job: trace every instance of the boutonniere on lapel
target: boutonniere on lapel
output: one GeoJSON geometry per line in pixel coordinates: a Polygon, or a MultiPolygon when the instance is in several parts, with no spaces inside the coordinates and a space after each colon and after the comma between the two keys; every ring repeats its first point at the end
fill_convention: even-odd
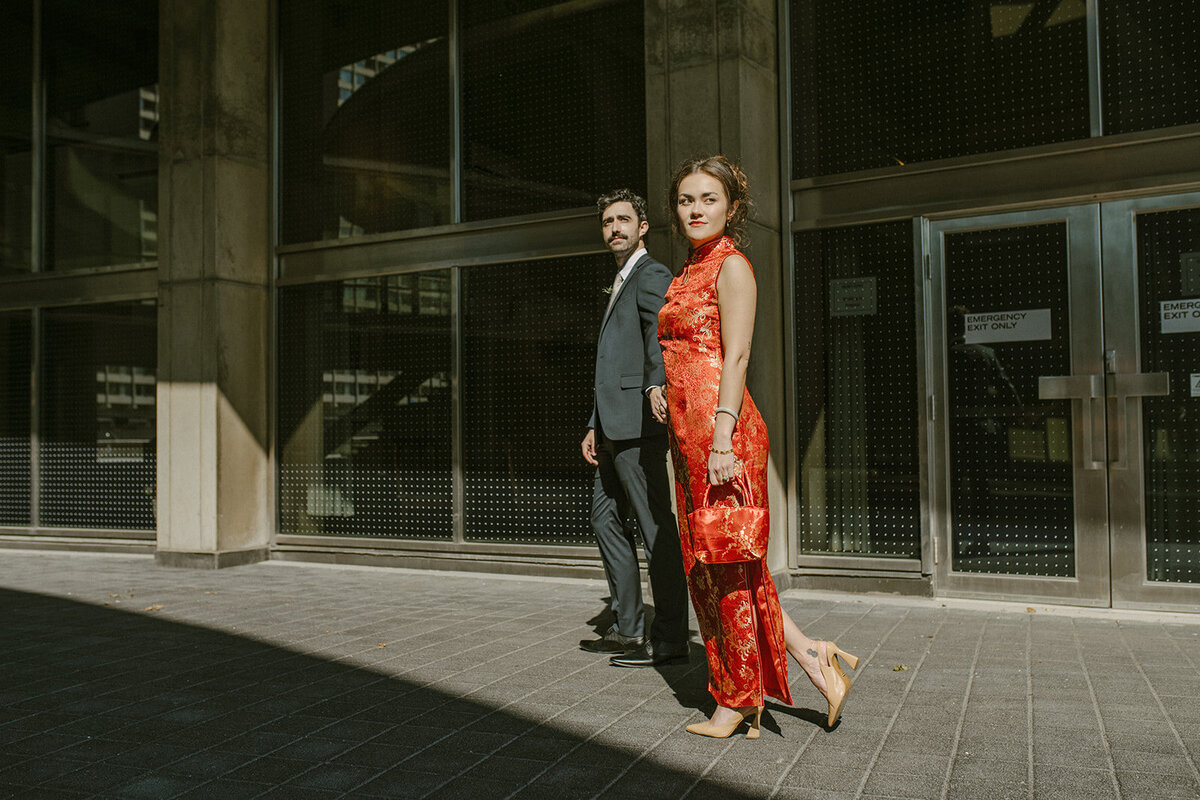
{"type": "Polygon", "coordinates": [[[612,295],[613,289],[611,285],[603,287],[602,292],[606,295],[612,295]]]}

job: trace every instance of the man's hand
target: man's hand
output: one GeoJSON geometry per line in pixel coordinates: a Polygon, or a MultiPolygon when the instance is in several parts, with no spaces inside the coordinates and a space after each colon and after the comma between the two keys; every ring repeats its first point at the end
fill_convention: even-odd
{"type": "Polygon", "coordinates": [[[648,394],[652,413],[655,419],[659,422],[665,424],[667,421],[668,410],[666,398],[661,386],[656,386],[651,388],[648,394]]]}
{"type": "Polygon", "coordinates": [[[593,428],[589,430],[582,442],[581,448],[584,459],[590,464],[594,466],[598,465],[597,453],[595,442],[595,434],[593,428]]]}

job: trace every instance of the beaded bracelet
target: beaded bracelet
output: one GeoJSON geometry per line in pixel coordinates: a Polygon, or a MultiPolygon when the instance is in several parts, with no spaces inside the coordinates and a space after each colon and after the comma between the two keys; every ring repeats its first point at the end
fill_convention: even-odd
{"type": "Polygon", "coordinates": [[[722,455],[726,454],[730,454],[734,452],[732,447],[726,450],[719,450],[714,447],[710,447],[710,451],[715,454],[722,455]]]}

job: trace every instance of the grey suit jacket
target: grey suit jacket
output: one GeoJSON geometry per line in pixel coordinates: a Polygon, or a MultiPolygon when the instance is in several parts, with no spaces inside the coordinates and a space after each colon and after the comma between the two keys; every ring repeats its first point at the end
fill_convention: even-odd
{"type": "Polygon", "coordinates": [[[623,440],[666,435],[666,426],[654,420],[645,392],[648,388],[666,382],[662,354],[657,335],[659,310],[664,303],[664,295],[672,279],[672,274],[666,267],[647,254],[634,265],[603,320],[598,340],[594,383],[595,399],[589,426],[609,440],[623,440]]]}

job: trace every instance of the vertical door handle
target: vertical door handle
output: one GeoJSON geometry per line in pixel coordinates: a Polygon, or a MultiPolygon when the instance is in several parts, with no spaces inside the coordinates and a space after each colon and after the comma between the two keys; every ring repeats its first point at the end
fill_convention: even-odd
{"type": "Polygon", "coordinates": [[[1132,397],[1169,395],[1169,373],[1124,373],[1105,375],[1106,394],[1110,408],[1109,416],[1112,446],[1111,461],[1113,469],[1125,470],[1129,468],[1129,449],[1126,434],[1127,428],[1127,398],[1132,397]]]}
{"type": "Polygon", "coordinates": [[[1096,425],[1095,402],[1105,397],[1105,383],[1103,375],[1095,374],[1066,376],[1041,376],[1038,380],[1039,399],[1045,400],[1070,399],[1079,403],[1080,417],[1085,433],[1082,439],[1082,467],[1091,471],[1105,468],[1105,461],[1095,458],[1105,450],[1103,427],[1096,425]]]}

